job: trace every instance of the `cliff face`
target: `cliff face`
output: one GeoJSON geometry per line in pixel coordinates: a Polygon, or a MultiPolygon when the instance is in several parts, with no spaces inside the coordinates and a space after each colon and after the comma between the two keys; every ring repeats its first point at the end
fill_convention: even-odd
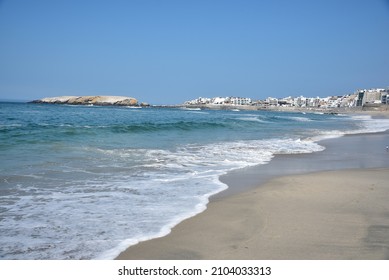
{"type": "Polygon", "coordinates": [[[137,99],[131,97],[119,96],[62,96],[58,97],[50,97],[32,101],[32,103],[43,103],[58,104],[81,105],[98,105],[102,106],[106,105],[129,106],[134,106],[138,105],[137,99]]]}

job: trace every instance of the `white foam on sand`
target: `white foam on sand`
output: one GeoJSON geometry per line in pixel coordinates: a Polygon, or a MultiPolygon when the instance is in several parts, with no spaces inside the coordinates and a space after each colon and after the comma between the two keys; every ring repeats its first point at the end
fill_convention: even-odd
{"type": "MultiPolygon", "coordinates": [[[[267,163],[272,159],[275,154],[304,153],[308,153],[323,150],[323,147],[311,141],[303,141],[299,139],[271,139],[267,140],[240,141],[227,143],[218,143],[204,146],[196,145],[187,145],[176,151],[171,153],[162,150],[154,151],[149,151],[146,155],[154,158],[157,157],[158,161],[150,162],[149,168],[153,167],[163,173],[159,174],[146,173],[153,177],[151,185],[159,185],[161,189],[174,186],[178,188],[174,192],[174,199],[179,199],[183,197],[193,196],[191,200],[197,201],[192,206],[173,216],[161,227],[159,231],[152,233],[146,231],[142,234],[133,236],[122,241],[115,247],[108,250],[96,257],[99,259],[113,258],[128,247],[143,241],[164,236],[170,233],[171,229],[180,222],[197,214],[205,210],[210,196],[219,192],[228,187],[219,181],[219,176],[227,173],[228,171],[243,167],[267,163]],[[191,193],[194,188],[196,188],[197,195],[191,193]],[[201,190],[205,185],[206,189],[201,190]]],[[[166,219],[162,217],[155,217],[156,220],[166,219]]],[[[160,215],[161,212],[155,211],[154,215],[160,215]]],[[[167,194],[167,198],[172,196],[172,194],[167,194]]],[[[176,207],[173,203],[170,207],[176,207]]],[[[141,207],[148,207],[146,204],[141,207]]],[[[158,188],[154,190],[158,192],[158,188]]]]}

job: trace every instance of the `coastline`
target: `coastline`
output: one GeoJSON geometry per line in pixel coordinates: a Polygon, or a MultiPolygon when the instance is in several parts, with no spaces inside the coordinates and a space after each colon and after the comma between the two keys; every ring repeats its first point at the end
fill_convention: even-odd
{"type": "Polygon", "coordinates": [[[269,164],[255,166],[231,171],[227,174],[220,177],[221,181],[230,187],[226,190],[217,194],[212,198],[215,199],[231,195],[254,188],[270,180],[281,176],[303,174],[324,171],[329,171],[349,169],[359,169],[389,167],[389,157],[385,153],[385,148],[389,143],[389,129],[388,131],[375,133],[350,134],[337,138],[327,139],[316,142],[325,147],[325,150],[313,153],[301,154],[279,154],[274,157],[269,164]]]}
{"type": "Polygon", "coordinates": [[[389,131],[380,133],[348,135],[339,138],[320,141],[327,148],[323,151],[312,154],[278,155],[268,164],[233,171],[222,177],[221,181],[229,185],[229,189],[213,197],[204,212],[180,223],[167,236],[143,242],[130,247],[119,255],[116,259],[389,259],[389,214],[389,207],[385,204],[389,197],[389,190],[386,186],[389,176],[389,154],[384,150],[389,141],[389,131]]]}
{"type": "Polygon", "coordinates": [[[368,106],[368,104],[364,106],[352,107],[298,107],[290,106],[292,107],[276,106],[268,106],[246,105],[219,104],[198,104],[194,105],[184,104],[179,105],[167,106],[160,106],[163,107],[169,107],[189,109],[216,110],[226,110],[259,111],[267,111],[305,113],[337,114],[365,114],[383,116],[389,116],[389,105],[384,104],[377,106],[368,106]]]}

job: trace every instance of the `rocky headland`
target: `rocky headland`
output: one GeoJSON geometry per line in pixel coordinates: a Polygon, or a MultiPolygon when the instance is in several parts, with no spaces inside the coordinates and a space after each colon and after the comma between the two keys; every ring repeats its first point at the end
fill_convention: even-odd
{"type": "Polygon", "coordinates": [[[58,97],[48,97],[32,101],[31,103],[56,104],[80,105],[87,105],[110,106],[139,106],[137,99],[132,97],[120,96],[60,96],[58,97]]]}

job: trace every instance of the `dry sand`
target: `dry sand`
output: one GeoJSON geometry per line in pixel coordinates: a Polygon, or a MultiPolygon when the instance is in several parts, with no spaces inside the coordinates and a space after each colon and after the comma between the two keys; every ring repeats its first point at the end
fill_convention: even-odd
{"type": "Polygon", "coordinates": [[[389,259],[389,169],[359,169],[339,171],[330,171],[276,178],[254,189],[230,196],[218,198],[210,203],[206,211],[177,225],[168,236],[144,242],[129,248],[117,258],[122,259],[287,259],[389,259]]]}

